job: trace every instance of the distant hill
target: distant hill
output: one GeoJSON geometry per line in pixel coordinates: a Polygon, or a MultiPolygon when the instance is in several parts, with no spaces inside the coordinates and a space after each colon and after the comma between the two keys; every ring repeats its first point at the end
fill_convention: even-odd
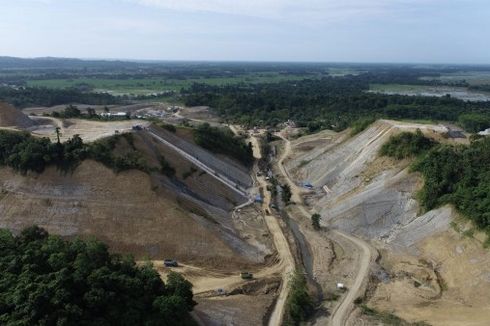
{"type": "Polygon", "coordinates": [[[30,119],[21,111],[17,109],[13,106],[9,104],[4,102],[0,102],[0,127],[8,127],[27,128],[32,126],[36,123],[30,119]]]}
{"type": "Polygon", "coordinates": [[[147,63],[128,62],[117,60],[87,60],[68,58],[56,58],[52,57],[32,58],[23,58],[0,56],[0,69],[27,69],[25,68],[34,69],[78,69],[93,68],[91,69],[100,68],[135,68],[150,65],[147,63]]]}

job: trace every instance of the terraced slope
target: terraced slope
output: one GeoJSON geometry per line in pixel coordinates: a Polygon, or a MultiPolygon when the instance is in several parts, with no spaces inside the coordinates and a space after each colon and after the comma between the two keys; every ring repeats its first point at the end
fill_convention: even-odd
{"type": "MultiPolygon", "coordinates": [[[[321,213],[323,225],[356,235],[372,242],[381,252],[379,266],[372,270],[370,296],[367,300],[368,307],[394,314],[410,322],[425,321],[432,325],[486,325],[490,319],[488,296],[490,289],[490,252],[482,247],[482,237],[467,224],[457,227],[451,227],[457,219],[457,214],[449,205],[425,213],[421,212],[414,193],[421,188],[423,181],[420,176],[409,172],[409,161],[397,161],[377,156],[379,148],[393,133],[420,128],[425,134],[440,140],[446,128],[436,125],[423,125],[390,121],[379,121],[352,139],[345,133],[322,132],[321,134],[292,142],[292,153],[286,165],[298,186],[306,180],[314,184],[314,190],[306,195],[308,203],[321,213]]],[[[365,319],[358,323],[366,324],[365,319]]]]}
{"type": "MultiPolygon", "coordinates": [[[[0,226],[18,231],[28,225],[37,224],[44,227],[53,233],[69,237],[76,236],[94,236],[107,242],[116,251],[134,254],[137,258],[150,257],[154,259],[169,257],[199,265],[228,270],[260,263],[272,252],[270,246],[263,236],[252,237],[255,231],[253,225],[248,225],[246,217],[241,222],[239,231],[230,215],[235,205],[247,200],[212,177],[142,131],[134,135],[134,145],[145,158],[149,167],[157,168],[150,175],[136,170],[116,173],[99,163],[85,160],[72,174],[63,174],[51,167],[40,175],[32,174],[23,176],[7,168],[0,168],[0,226]],[[169,177],[158,172],[160,155],[175,169],[175,174],[169,177]],[[251,233],[246,240],[242,234],[251,233]],[[264,239],[260,244],[257,239],[264,239]]],[[[122,136],[115,149],[116,153],[124,153],[130,146],[122,136]]]]}

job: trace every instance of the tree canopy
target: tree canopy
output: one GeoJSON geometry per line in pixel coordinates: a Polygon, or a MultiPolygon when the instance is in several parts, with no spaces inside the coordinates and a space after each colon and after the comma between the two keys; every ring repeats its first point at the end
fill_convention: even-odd
{"type": "Polygon", "coordinates": [[[447,145],[440,145],[434,148],[416,162],[413,169],[422,173],[425,180],[425,184],[419,195],[422,204],[426,209],[431,209],[443,204],[450,203],[471,220],[480,228],[490,231],[490,137],[484,137],[473,141],[468,145],[451,146],[447,145]]]}
{"type": "Polygon", "coordinates": [[[246,165],[252,165],[254,158],[251,144],[246,144],[241,138],[234,136],[231,130],[222,128],[212,127],[206,123],[199,126],[193,130],[195,143],[215,153],[221,153],[229,156],[241,162],[246,165]]]}
{"type": "Polygon", "coordinates": [[[53,143],[47,138],[37,138],[32,136],[26,132],[18,132],[14,131],[0,130],[0,165],[8,166],[22,173],[33,171],[39,173],[43,172],[46,167],[50,165],[56,165],[60,170],[65,171],[73,169],[82,161],[89,158],[100,162],[118,172],[130,169],[137,169],[145,172],[149,172],[149,168],[141,153],[133,146],[133,134],[122,134],[102,139],[90,144],[85,144],[79,136],[75,135],[63,143],[53,143]],[[123,154],[116,155],[114,151],[116,144],[120,139],[125,139],[131,147],[129,151],[123,154]]]}
{"type": "Polygon", "coordinates": [[[194,325],[189,315],[195,304],[192,295],[192,285],[177,273],[170,273],[165,284],[157,272],[149,265],[139,266],[130,258],[109,253],[107,246],[95,240],[86,241],[80,240],[67,241],[58,236],[49,235],[44,229],[34,226],[24,230],[17,236],[6,230],[0,230],[0,324],[7,325],[177,325],[194,325]]]}
{"type": "MultiPolygon", "coordinates": [[[[490,118],[490,102],[466,102],[455,98],[377,94],[368,92],[370,83],[386,81],[382,75],[362,74],[358,76],[330,77],[262,84],[246,84],[219,86],[214,86],[203,84],[195,84],[188,89],[182,90],[182,95],[186,105],[207,105],[216,110],[222,117],[248,126],[259,125],[274,125],[292,118],[301,127],[307,127],[311,132],[323,129],[342,130],[354,124],[359,132],[369,120],[380,118],[405,119],[425,119],[457,122],[460,115],[469,113],[477,114],[484,119],[490,118]]],[[[402,75],[401,79],[406,79],[411,83],[415,83],[413,78],[402,75]]],[[[392,76],[385,82],[398,80],[392,76]]]]}
{"type": "Polygon", "coordinates": [[[386,156],[393,157],[397,159],[402,159],[417,156],[433,147],[436,143],[431,139],[424,136],[419,128],[415,133],[409,132],[404,132],[390,137],[388,141],[382,146],[380,150],[380,154],[386,156]]]}

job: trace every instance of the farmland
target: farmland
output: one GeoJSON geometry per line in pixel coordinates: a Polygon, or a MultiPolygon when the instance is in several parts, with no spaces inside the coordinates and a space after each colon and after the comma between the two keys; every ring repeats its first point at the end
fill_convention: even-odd
{"type": "Polygon", "coordinates": [[[42,87],[60,89],[65,88],[85,86],[96,92],[106,92],[115,95],[146,95],[171,91],[179,91],[183,88],[187,88],[194,83],[201,83],[218,86],[245,83],[271,83],[289,80],[301,80],[307,78],[314,78],[317,76],[305,75],[296,75],[282,74],[275,72],[267,72],[265,73],[251,73],[239,76],[223,77],[208,77],[196,78],[174,79],[162,77],[129,78],[125,79],[103,78],[105,77],[89,78],[85,77],[68,79],[37,79],[29,80],[25,83],[30,87],[42,87]]]}

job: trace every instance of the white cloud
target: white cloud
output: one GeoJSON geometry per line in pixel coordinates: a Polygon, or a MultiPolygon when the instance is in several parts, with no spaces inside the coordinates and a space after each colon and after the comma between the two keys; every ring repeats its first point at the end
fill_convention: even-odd
{"type": "Polygon", "coordinates": [[[355,18],[359,19],[374,18],[381,15],[402,14],[407,10],[413,11],[435,3],[442,3],[448,6],[452,2],[465,0],[342,0],[125,0],[138,4],[172,10],[196,12],[207,12],[248,16],[289,21],[297,19],[313,22],[319,22],[340,21],[355,18]]]}

